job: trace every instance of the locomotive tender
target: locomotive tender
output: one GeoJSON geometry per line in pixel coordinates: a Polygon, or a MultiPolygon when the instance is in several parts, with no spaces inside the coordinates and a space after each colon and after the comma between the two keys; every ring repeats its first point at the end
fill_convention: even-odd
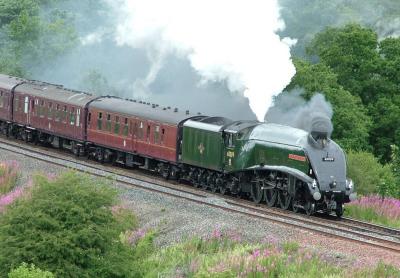
{"type": "Polygon", "coordinates": [[[324,129],[324,118],[316,118],[310,133],[288,126],[250,121],[232,121],[226,118],[197,115],[140,101],[129,100],[108,96],[96,96],[86,93],[67,89],[59,85],[22,79],[0,74],[0,133],[30,142],[50,144],[54,147],[71,150],[76,156],[88,156],[101,162],[109,162],[156,171],[166,178],[185,180],[198,187],[235,195],[248,195],[256,203],[265,202],[269,206],[279,206],[284,209],[303,210],[310,215],[321,209],[329,214],[333,210],[340,217],[343,213],[343,204],[356,198],[352,181],[346,178],[346,165],[345,154],[339,146],[329,138],[329,130],[324,129]]]}

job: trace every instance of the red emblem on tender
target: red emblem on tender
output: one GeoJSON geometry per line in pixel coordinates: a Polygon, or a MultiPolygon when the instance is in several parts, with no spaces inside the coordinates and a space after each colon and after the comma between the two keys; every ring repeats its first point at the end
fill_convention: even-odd
{"type": "Polygon", "coordinates": [[[304,156],[297,155],[293,154],[290,154],[288,155],[289,159],[305,162],[306,161],[306,157],[304,156]]]}

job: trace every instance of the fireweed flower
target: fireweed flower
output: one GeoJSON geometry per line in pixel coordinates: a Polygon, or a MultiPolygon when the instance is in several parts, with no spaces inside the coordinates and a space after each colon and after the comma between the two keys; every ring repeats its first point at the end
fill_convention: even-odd
{"type": "Polygon", "coordinates": [[[257,249],[253,251],[252,255],[252,259],[255,259],[259,257],[261,253],[259,249],[257,249]]]}
{"type": "Polygon", "coordinates": [[[218,229],[216,229],[212,232],[211,239],[218,239],[222,238],[223,235],[222,234],[221,230],[217,228],[218,229]]]}
{"type": "Polygon", "coordinates": [[[24,192],[24,188],[20,187],[19,187],[14,190],[13,191],[1,196],[0,197],[0,212],[3,212],[7,206],[11,204],[17,199],[22,196],[22,195],[24,192]]]}
{"type": "Polygon", "coordinates": [[[388,198],[382,199],[380,196],[374,195],[370,196],[365,196],[355,201],[351,202],[348,206],[357,206],[361,208],[368,209],[372,209],[379,215],[387,218],[396,220],[400,220],[400,200],[392,198],[388,198]]]}
{"type": "Polygon", "coordinates": [[[19,164],[15,161],[6,161],[8,162],[4,162],[0,163],[0,195],[6,193],[7,193],[13,189],[16,184],[17,176],[18,178],[19,168],[19,164]]]}
{"type": "Polygon", "coordinates": [[[140,229],[133,231],[129,232],[127,237],[128,243],[132,245],[136,245],[138,241],[146,236],[148,230],[146,229],[140,229]]]}

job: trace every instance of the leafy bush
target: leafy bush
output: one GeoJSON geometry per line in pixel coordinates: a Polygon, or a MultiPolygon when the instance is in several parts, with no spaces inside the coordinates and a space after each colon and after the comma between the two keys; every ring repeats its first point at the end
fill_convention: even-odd
{"type": "Polygon", "coordinates": [[[117,192],[107,185],[105,180],[98,180],[90,177],[68,172],[53,181],[41,176],[36,177],[30,193],[31,198],[23,198],[16,201],[0,219],[0,276],[4,276],[12,269],[18,266],[23,262],[32,263],[39,267],[50,271],[59,277],[130,277],[133,272],[132,263],[134,256],[133,249],[121,243],[119,237],[124,231],[127,226],[115,217],[110,208],[116,204],[117,192]]]}
{"type": "Polygon", "coordinates": [[[10,192],[15,186],[17,181],[19,170],[19,166],[17,162],[13,161],[8,161],[10,162],[0,163],[0,195],[10,192]]]}
{"type": "Polygon", "coordinates": [[[8,278],[54,278],[54,276],[51,272],[45,271],[40,270],[42,269],[37,268],[32,264],[30,267],[25,263],[24,262],[21,266],[13,270],[8,274],[8,278]]]}
{"type": "Polygon", "coordinates": [[[347,156],[348,170],[348,176],[354,181],[356,190],[359,194],[364,195],[372,194],[376,193],[380,193],[385,195],[391,192],[390,188],[396,187],[396,180],[391,169],[389,165],[382,166],[375,157],[371,153],[365,152],[354,152],[350,151],[347,156]]]}

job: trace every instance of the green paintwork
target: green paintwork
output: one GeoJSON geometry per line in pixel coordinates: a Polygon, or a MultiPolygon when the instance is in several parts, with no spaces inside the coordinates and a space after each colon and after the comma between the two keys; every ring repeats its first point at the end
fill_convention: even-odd
{"type": "Polygon", "coordinates": [[[223,149],[222,133],[218,132],[200,129],[189,127],[183,127],[182,157],[182,162],[188,164],[209,169],[217,170],[221,170],[222,166],[222,147],[223,149]]]}
{"type": "Polygon", "coordinates": [[[233,171],[239,171],[246,169],[263,165],[276,166],[285,166],[299,170],[306,174],[309,169],[309,165],[308,161],[300,161],[292,159],[289,159],[289,155],[296,155],[302,157],[307,157],[301,148],[260,140],[251,140],[245,139],[245,140],[236,140],[235,154],[237,154],[234,160],[235,166],[233,171]]]}
{"type": "Polygon", "coordinates": [[[260,123],[254,127],[249,128],[245,130],[236,130],[232,132],[218,132],[188,127],[184,127],[183,131],[182,162],[204,168],[229,172],[241,171],[247,169],[264,165],[273,166],[285,166],[300,170],[305,174],[309,169],[309,161],[300,161],[289,158],[289,154],[302,157],[306,157],[303,146],[307,133],[299,130],[284,126],[260,123]],[[232,137],[231,144],[229,139],[230,133],[232,137]]]}

